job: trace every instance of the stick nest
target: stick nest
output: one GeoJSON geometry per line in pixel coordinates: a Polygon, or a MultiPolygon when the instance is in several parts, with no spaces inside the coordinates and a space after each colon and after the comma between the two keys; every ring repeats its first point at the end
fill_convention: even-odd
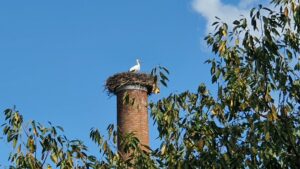
{"type": "Polygon", "coordinates": [[[118,73],[112,76],[107,79],[105,87],[107,91],[108,91],[110,95],[111,93],[116,94],[116,89],[123,86],[128,85],[139,85],[147,88],[148,92],[148,94],[151,94],[152,92],[153,87],[154,83],[154,77],[148,74],[142,73],[122,72],[124,73],[118,73]]]}

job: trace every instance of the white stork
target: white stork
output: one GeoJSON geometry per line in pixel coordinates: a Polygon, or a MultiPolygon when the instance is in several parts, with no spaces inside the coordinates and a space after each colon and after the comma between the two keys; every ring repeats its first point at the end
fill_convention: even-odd
{"type": "Polygon", "coordinates": [[[139,59],[136,60],[137,64],[129,69],[130,72],[132,72],[136,73],[140,71],[140,67],[141,67],[139,59]]]}

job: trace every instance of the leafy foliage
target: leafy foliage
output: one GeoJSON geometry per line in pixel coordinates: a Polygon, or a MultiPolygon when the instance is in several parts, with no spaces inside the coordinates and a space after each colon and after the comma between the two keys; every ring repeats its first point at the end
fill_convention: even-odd
{"type": "Polygon", "coordinates": [[[154,79],[154,84],[157,84],[159,87],[159,84],[164,85],[162,86],[167,87],[167,83],[169,80],[167,76],[169,75],[169,70],[166,68],[162,66],[158,66],[156,67],[151,70],[151,74],[150,74],[154,79]]]}
{"type": "Polygon", "coordinates": [[[50,162],[62,168],[82,168],[88,165],[86,159],[87,157],[86,152],[87,148],[81,141],[77,140],[68,140],[66,136],[59,134],[64,129],[59,126],[53,126],[49,121],[49,126],[46,127],[39,123],[32,121],[28,124],[24,125],[22,115],[18,114],[20,113],[14,109],[8,109],[4,111],[5,113],[5,118],[6,122],[3,126],[3,132],[6,137],[7,142],[12,142],[14,150],[10,155],[8,160],[12,164],[9,168],[42,168],[47,165],[49,169],[51,167],[49,163],[50,162]]]}
{"type": "MultiPolygon", "coordinates": [[[[100,156],[87,155],[87,148],[80,140],[68,140],[66,136],[62,135],[62,128],[51,124],[44,126],[34,121],[24,125],[22,116],[14,109],[5,110],[5,123],[3,127],[4,136],[14,149],[9,158],[10,168],[42,168],[46,166],[64,168],[223,168],[300,168],[300,70],[300,8],[299,1],[293,0],[272,0],[271,4],[276,6],[275,10],[264,7],[260,5],[250,11],[250,20],[242,18],[233,22],[234,27],[230,31],[228,25],[219,20],[213,24],[217,30],[206,37],[207,44],[211,47],[215,57],[207,61],[211,66],[212,83],[217,85],[217,91],[212,94],[204,84],[200,84],[197,91],[193,92],[188,91],[178,94],[171,94],[167,97],[149,104],[151,115],[157,125],[161,146],[154,150],[142,144],[131,132],[121,138],[125,153],[118,152],[116,146],[117,133],[113,125],[109,125],[107,139],[96,129],[91,129],[90,136],[99,148],[100,156]]],[[[162,85],[166,86],[168,70],[162,67],[153,70],[152,74],[162,85]]]]}

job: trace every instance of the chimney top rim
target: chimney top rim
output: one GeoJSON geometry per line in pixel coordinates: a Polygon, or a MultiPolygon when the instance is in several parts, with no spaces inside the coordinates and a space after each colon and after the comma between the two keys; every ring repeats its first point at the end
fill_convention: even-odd
{"type": "Polygon", "coordinates": [[[154,81],[154,77],[149,74],[143,73],[121,72],[123,73],[118,73],[111,76],[106,80],[105,88],[108,92],[110,94],[117,94],[120,90],[121,89],[127,86],[139,86],[139,90],[140,89],[146,90],[148,94],[151,94],[155,82],[154,81]]]}

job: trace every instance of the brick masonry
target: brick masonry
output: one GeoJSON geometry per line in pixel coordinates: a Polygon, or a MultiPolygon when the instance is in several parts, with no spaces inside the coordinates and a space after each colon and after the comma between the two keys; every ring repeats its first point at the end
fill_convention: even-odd
{"type": "MultiPolygon", "coordinates": [[[[148,117],[148,96],[147,91],[141,90],[132,89],[128,90],[122,90],[117,93],[117,123],[119,130],[119,132],[124,134],[125,133],[134,132],[135,136],[140,140],[141,144],[149,146],[149,138],[148,117]],[[125,95],[128,95],[130,101],[134,100],[133,104],[128,103],[124,102],[124,99],[125,95]]],[[[120,143],[118,138],[118,147],[119,151],[123,151],[120,148],[120,143]]]]}

